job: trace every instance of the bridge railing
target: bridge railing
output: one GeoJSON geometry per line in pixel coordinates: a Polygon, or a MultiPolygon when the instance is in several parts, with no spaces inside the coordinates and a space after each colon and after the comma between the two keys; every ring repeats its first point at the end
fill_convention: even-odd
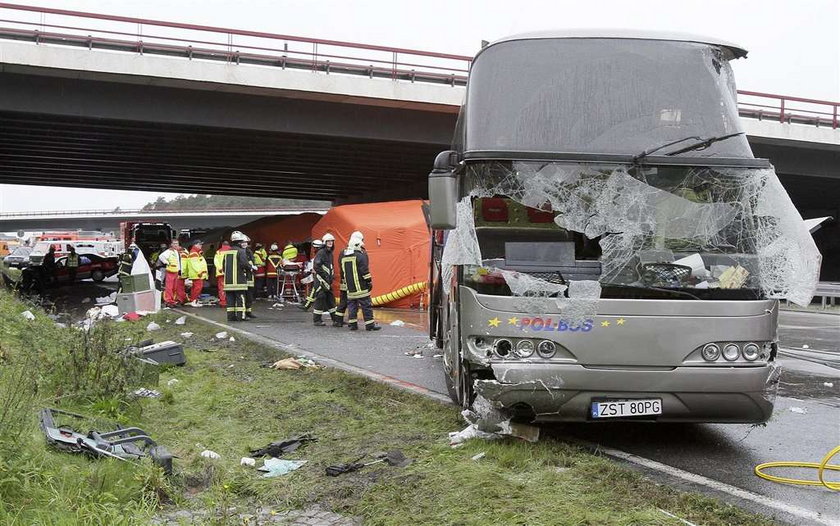
{"type": "MultiPolygon", "coordinates": [[[[184,57],[188,59],[218,60],[234,63],[249,63],[275,67],[360,75],[376,78],[449,84],[453,86],[466,84],[472,57],[416,50],[199,25],[23,5],[0,2],[0,38],[12,39],[110,50],[184,57]]],[[[836,128],[840,127],[840,102],[835,102],[740,90],[738,106],[742,117],[836,128]]]]}
{"type": "Polygon", "coordinates": [[[145,216],[179,214],[214,213],[218,214],[241,213],[264,213],[268,214],[289,213],[297,213],[324,210],[329,207],[313,206],[291,206],[287,207],[252,208],[238,207],[215,207],[211,209],[186,209],[166,208],[144,209],[94,209],[72,210],[0,212],[0,219],[9,219],[23,217],[49,217],[82,216],[90,217],[95,216],[145,216]]]}
{"type": "Polygon", "coordinates": [[[0,37],[83,47],[179,56],[191,59],[207,59],[238,63],[251,63],[284,68],[305,69],[330,73],[349,73],[377,78],[464,85],[472,57],[392,47],[199,25],[23,5],[0,2],[0,37]]]}

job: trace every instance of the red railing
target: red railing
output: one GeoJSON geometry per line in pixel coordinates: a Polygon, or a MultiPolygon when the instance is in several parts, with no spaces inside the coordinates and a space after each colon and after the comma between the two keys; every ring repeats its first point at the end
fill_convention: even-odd
{"type": "MultiPolygon", "coordinates": [[[[49,43],[185,57],[191,59],[221,60],[236,63],[252,63],[284,68],[306,69],[328,73],[342,73],[397,80],[443,83],[454,86],[466,84],[472,57],[416,50],[225,28],[23,5],[0,2],[0,37],[49,43]]],[[[738,109],[742,117],[836,128],[840,127],[840,102],[834,102],[750,91],[739,91],[738,109]]]]}

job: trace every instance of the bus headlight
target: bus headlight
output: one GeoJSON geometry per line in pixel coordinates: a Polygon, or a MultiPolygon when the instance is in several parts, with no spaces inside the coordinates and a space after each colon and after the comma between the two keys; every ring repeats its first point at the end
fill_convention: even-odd
{"type": "Polygon", "coordinates": [[[556,352],[556,346],[553,342],[546,340],[542,340],[539,344],[537,348],[537,352],[540,357],[545,358],[550,358],[554,356],[556,352]]]}
{"type": "Polygon", "coordinates": [[[711,362],[715,361],[720,357],[721,353],[720,349],[717,344],[710,343],[712,344],[708,344],[702,349],[701,354],[704,360],[711,362]]]}
{"type": "Polygon", "coordinates": [[[533,355],[535,349],[534,344],[531,340],[520,340],[516,346],[516,352],[518,356],[525,358],[529,357],[533,355]]]}
{"type": "Polygon", "coordinates": [[[759,346],[754,343],[749,343],[745,345],[742,351],[742,354],[745,359],[749,361],[755,361],[759,356],[760,350],[759,346]]]}
{"type": "Polygon", "coordinates": [[[480,352],[485,353],[489,353],[492,348],[492,344],[482,337],[474,337],[473,343],[476,349],[480,352]]]}
{"type": "Polygon", "coordinates": [[[495,344],[495,351],[498,356],[504,358],[509,356],[513,348],[511,341],[506,339],[498,339],[495,344]]]}
{"type": "Polygon", "coordinates": [[[724,358],[728,361],[736,361],[740,354],[739,346],[733,343],[725,344],[722,354],[724,358]]]}

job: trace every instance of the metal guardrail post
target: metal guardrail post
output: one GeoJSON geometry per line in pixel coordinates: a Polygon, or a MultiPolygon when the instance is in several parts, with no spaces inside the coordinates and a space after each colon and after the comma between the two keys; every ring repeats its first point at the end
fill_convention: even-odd
{"type": "Polygon", "coordinates": [[[785,104],[785,100],[784,98],[780,98],[780,114],[779,119],[780,123],[784,123],[785,104]]]}

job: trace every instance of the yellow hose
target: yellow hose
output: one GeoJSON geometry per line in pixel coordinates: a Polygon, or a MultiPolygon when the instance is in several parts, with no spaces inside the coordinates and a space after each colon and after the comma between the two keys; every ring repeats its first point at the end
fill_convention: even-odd
{"type": "Polygon", "coordinates": [[[829,470],[840,471],[840,465],[832,464],[827,463],[840,452],[840,444],[824,456],[820,463],[810,462],[794,462],[784,461],[763,463],[755,467],[755,474],[764,479],[778,483],[807,486],[824,486],[831,490],[840,491],[840,482],[836,482],[826,481],[824,477],[825,470],[829,470]],[[768,474],[763,472],[764,469],[779,467],[813,468],[818,470],[818,480],[810,480],[781,477],[768,474]]]}
{"type": "Polygon", "coordinates": [[[384,305],[425,290],[427,286],[427,282],[419,282],[414,284],[407,286],[389,293],[372,298],[372,306],[379,306],[384,305]]]}

